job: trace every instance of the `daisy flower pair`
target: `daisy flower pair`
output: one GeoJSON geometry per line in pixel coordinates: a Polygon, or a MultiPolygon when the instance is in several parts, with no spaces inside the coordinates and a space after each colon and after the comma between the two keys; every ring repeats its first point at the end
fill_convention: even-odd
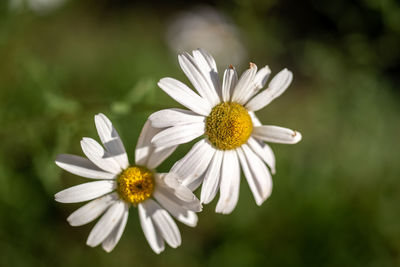
{"type": "Polygon", "coordinates": [[[82,149],[87,158],[73,155],[59,155],[56,160],[56,164],[63,169],[79,176],[99,180],[86,183],[63,190],[55,195],[56,201],[66,203],[89,202],[71,214],[67,220],[73,226],[83,225],[93,221],[102,215],[91,231],[86,244],[93,247],[101,244],[104,250],[108,252],[114,248],[121,237],[127,222],[130,206],[138,207],[140,222],[145,236],[151,248],[157,253],[164,251],[164,242],[175,248],[181,244],[181,235],[173,217],[184,224],[195,227],[198,219],[196,213],[202,210],[201,203],[207,204],[211,202],[219,191],[220,195],[215,212],[226,214],[232,212],[239,198],[240,170],[243,171],[257,204],[261,205],[270,195],[272,190],[272,180],[270,171],[275,174],[275,158],[271,148],[263,142],[294,144],[301,140],[301,133],[285,128],[261,124],[254,112],[263,108],[285,91],[292,81],[292,73],[286,69],[278,73],[269,83],[267,89],[263,90],[271,71],[267,65],[259,70],[253,62],[239,79],[235,69],[231,66],[225,70],[221,85],[215,61],[205,50],[197,49],[192,54],[184,53],[178,57],[181,68],[195,88],[197,93],[178,80],[163,77],[158,84],[166,93],[189,110],[179,109],[165,109],[152,114],[142,129],[135,152],[135,163],[130,166],[124,146],[117,132],[107,117],[102,114],[95,115],[95,125],[103,146],[92,138],[83,138],[81,142],[82,149]],[[174,164],[169,173],[157,173],[155,169],[161,163],[181,144],[189,142],[203,136],[183,158],[174,164]],[[202,184],[200,201],[192,192],[202,184]]]}

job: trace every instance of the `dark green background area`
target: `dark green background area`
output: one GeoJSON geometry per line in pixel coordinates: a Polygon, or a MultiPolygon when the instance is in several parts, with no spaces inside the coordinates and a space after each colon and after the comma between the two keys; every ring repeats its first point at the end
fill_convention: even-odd
{"type": "MultiPolygon", "coordinates": [[[[109,254],[98,248],[86,247],[85,242],[93,223],[82,227],[70,227],[64,219],[81,204],[58,204],[52,196],[60,190],[85,181],[58,168],[53,162],[58,153],[82,154],[78,143],[83,136],[97,137],[93,121],[95,113],[103,112],[115,123],[133,162],[134,148],[142,126],[151,113],[160,109],[180,106],[155,85],[159,79],[168,75],[189,83],[180,70],[176,56],[165,44],[166,23],[175,12],[196,6],[198,2],[180,1],[134,3],[130,1],[68,1],[62,8],[48,14],[38,15],[28,10],[10,11],[5,0],[0,6],[0,266],[400,266],[400,260],[400,117],[399,93],[400,71],[400,3],[394,0],[325,1],[220,1],[207,3],[228,15],[241,31],[243,40],[248,50],[248,60],[260,66],[269,64],[274,74],[286,66],[294,72],[294,81],[285,93],[258,114],[262,122],[297,129],[303,134],[303,140],[297,145],[272,145],[277,159],[277,169],[272,196],[260,207],[256,206],[246,181],[242,178],[239,203],[232,214],[225,216],[214,213],[215,203],[205,206],[195,230],[179,223],[183,239],[182,246],[177,249],[168,248],[160,255],[153,254],[144,238],[135,208],[131,209],[127,227],[118,246],[109,254]]],[[[191,146],[180,147],[158,170],[167,171],[191,146]]],[[[247,67],[247,63],[236,67],[241,72],[247,67]]]]}

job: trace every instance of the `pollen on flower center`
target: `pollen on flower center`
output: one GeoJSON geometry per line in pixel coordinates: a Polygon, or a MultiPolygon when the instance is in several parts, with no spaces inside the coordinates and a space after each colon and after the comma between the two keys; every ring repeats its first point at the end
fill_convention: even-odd
{"type": "Polygon", "coordinates": [[[229,150],[237,148],[246,142],[252,133],[253,126],[251,118],[246,109],[240,104],[232,102],[224,102],[214,107],[206,120],[206,134],[209,140],[217,149],[224,150],[229,150]]]}
{"type": "Polygon", "coordinates": [[[124,170],[119,176],[117,180],[118,188],[117,186],[117,191],[121,198],[127,202],[131,203],[135,205],[148,199],[152,194],[154,190],[154,180],[153,173],[145,167],[136,166],[132,166],[124,170]]]}

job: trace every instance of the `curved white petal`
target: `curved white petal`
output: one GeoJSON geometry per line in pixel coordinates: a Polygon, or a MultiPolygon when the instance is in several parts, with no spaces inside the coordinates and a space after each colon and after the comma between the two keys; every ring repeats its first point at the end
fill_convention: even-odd
{"type": "Polygon", "coordinates": [[[156,254],[160,253],[164,250],[165,246],[164,245],[164,241],[161,235],[158,230],[155,226],[151,218],[152,212],[153,211],[148,209],[144,206],[144,202],[138,205],[139,216],[141,225],[142,228],[145,236],[150,246],[156,254]]]}
{"type": "Polygon", "coordinates": [[[234,67],[230,67],[225,70],[223,78],[222,91],[222,98],[224,102],[229,102],[231,99],[232,94],[234,89],[236,86],[238,79],[237,73],[234,67]]]}
{"type": "Polygon", "coordinates": [[[129,164],[128,158],[123,144],[116,130],[113,126],[110,120],[104,115],[104,114],[100,113],[95,116],[95,123],[98,134],[103,144],[106,149],[113,157],[118,163],[122,169],[128,168],[129,164]]]}
{"type": "Polygon", "coordinates": [[[256,94],[263,88],[268,78],[271,71],[270,70],[268,66],[264,66],[266,67],[261,68],[254,76],[253,80],[249,86],[247,90],[243,91],[242,95],[241,96],[241,100],[243,104],[246,103],[256,94]]]}
{"type": "Polygon", "coordinates": [[[102,197],[96,199],[92,201],[81,207],[72,213],[67,219],[71,226],[80,226],[91,222],[100,216],[109,206],[115,202],[118,198],[117,194],[113,193],[114,194],[108,194],[102,197]]]}
{"type": "Polygon", "coordinates": [[[95,179],[113,179],[116,175],[112,173],[106,172],[99,168],[89,160],[86,158],[74,155],[66,154],[61,154],[56,157],[55,163],[61,168],[73,174],[83,177],[95,179]]]}
{"type": "Polygon", "coordinates": [[[259,70],[255,76],[254,80],[254,84],[257,89],[260,89],[264,87],[271,73],[269,66],[265,66],[259,70]]]}
{"type": "Polygon", "coordinates": [[[146,166],[151,169],[155,168],[164,161],[167,157],[173,153],[177,146],[165,147],[159,147],[155,148],[151,143],[152,138],[163,129],[152,128],[149,120],[148,119],[142,129],[135,151],[135,163],[138,165],[146,166]]]}
{"type": "Polygon", "coordinates": [[[172,127],[172,126],[188,124],[200,122],[205,122],[205,116],[200,116],[195,113],[191,111],[175,108],[167,109],[161,110],[150,115],[149,119],[153,127],[160,128],[172,127]]]}
{"type": "Polygon", "coordinates": [[[193,51],[194,56],[196,59],[196,53],[202,54],[200,55],[204,57],[204,58],[208,64],[210,69],[215,72],[217,73],[217,66],[215,61],[212,55],[208,53],[205,49],[200,48],[198,49],[193,51]]]}
{"type": "Polygon", "coordinates": [[[125,207],[126,204],[122,201],[118,201],[112,205],[96,224],[90,233],[86,243],[89,246],[94,247],[98,245],[104,241],[109,235],[118,223],[122,217],[124,213],[125,207]]]}
{"type": "Polygon", "coordinates": [[[146,165],[148,168],[153,169],[157,168],[161,163],[173,153],[178,146],[171,146],[169,147],[158,147],[154,148],[154,149],[150,155],[149,159],[146,165]]]}
{"type": "Polygon", "coordinates": [[[158,174],[158,172],[155,176],[156,183],[158,187],[166,189],[169,192],[173,193],[174,195],[185,203],[185,207],[197,212],[201,211],[202,208],[200,202],[190,189],[183,184],[178,174],[170,172],[171,173],[166,173],[158,174]]]}
{"type": "Polygon", "coordinates": [[[272,174],[275,174],[275,157],[273,152],[271,148],[266,144],[258,141],[254,138],[250,137],[247,142],[247,143],[254,152],[255,153],[268,165],[271,169],[272,174]]]}
{"type": "Polygon", "coordinates": [[[265,155],[265,161],[267,164],[271,169],[271,173],[274,174],[276,173],[276,161],[274,153],[271,147],[267,144],[260,141],[259,143],[260,143],[264,151],[265,155]]]}
{"type": "Polygon", "coordinates": [[[276,98],[280,96],[289,86],[292,80],[293,76],[292,72],[286,69],[284,69],[274,77],[269,84],[268,88],[257,95],[251,100],[246,104],[246,108],[251,111],[256,111],[261,109],[266,106],[276,98]]]}
{"type": "Polygon", "coordinates": [[[270,173],[265,165],[257,155],[245,144],[238,148],[237,150],[242,168],[248,183],[255,199],[257,205],[261,205],[270,195],[272,191],[272,179],[270,173]]]}
{"type": "Polygon", "coordinates": [[[113,179],[112,181],[108,180],[100,181],[86,183],[71,187],[67,189],[61,191],[55,194],[55,200],[62,203],[76,203],[91,200],[111,192],[116,188],[116,183],[113,179]]]}
{"type": "Polygon", "coordinates": [[[247,100],[246,95],[250,92],[248,91],[254,90],[254,81],[253,81],[257,71],[257,67],[254,63],[250,63],[250,69],[246,70],[242,75],[239,80],[233,92],[232,97],[232,102],[236,102],[242,105],[246,103],[248,99],[247,100]]]}
{"type": "Polygon", "coordinates": [[[199,48],[199,49],[193,51],[193,57],[198,66],[208,81],[208,82],[212,84],[215,90],[219,97],[220,100],[221,98],[221,87],[217,69],[217,67],[216,63],[214,59],[208,52],[203,49],[199,48]]]}
{"type": "Polygon", "coordinates": [[[220,174],[223,156],[224,155],[224,151],[220,150],[216,150],[214,156],[206,173],[205,176],[202,187],[201,192],[201,196],[200,198],[202,203],[208,204],[209,203],[213,200],[219,188],[220,174]]]}
{"type": "Polygon", "coordinates": [[[192,191],[194,191],[198,188],[199,188],[202,183],[204,179],[205,173],[203,173],[203,174],[193,179],[188,179],[183,181],[182,184],[186,186],[186,187],[192,191]]]}
{"type": "Polygon", "coordinates": [[[84,153],[88,158],[90,160],[96,165],[100,168],[108,172],[112,173],[117,174],[122,170],[120,166],[110,153],[104,150],[104,149],[98,142],[91,138],[83,138],[81,141],[81,146],[84,153]]]}
{"type": "Polygon", "coordinates": [[[203,69],[207,67],[205,63],[202,67],[199,67],[196,61],[189,53],[183,53],[178,56],[178,60],[181,67],[183,71],[186,75],[199,94],[205,99],[206,99],[211,106],[214,106],[220,102],[218,95],[209,77],[207,80],[206,76],[209,76],[209,73],[203,73],[203,69]]]}
{"type": "Polygon", "coordinates": [[[107,252],[111,252],[115,247],[119,241],[125,229],[128,218],[129,212],[129,208],[127,204],[125,204],[125,208],[122,216],[118,223],[114,228],[107,238],[102,242],[102,248],[107,252]]]}
{"type": "Polygon", "coordinates": [[[198,218],[196,214],[192,211],[186,207],[186,203],[180,199],[176,197],[173,193],[166,189],[159,186],[154,192],[154,197],[160,204],[163,207],[171,213],[176,219],[189,226],[194,227],[197,225],[198,218]]]}
{"type": "Polygon", "coordinates": [[[170,246],[174,248],[178,247],[181,243],[181,236],[178,228],[176,224],[166,210],[162,208],[152,199],[149,199],[141,203],[146,210],[147,214],[150,216],[158,230],[164,239],[170,246]]]}
{"type": "Polygon", "coordinates": [[[203,98],[198,95],[183,83],[175,79],[171,78],[163,78],[158,82],[158,86],[171,97],[176,101],[194,112],[201,115],[206,116],[210,113],[212,106],[203,98]]]}
{"type": "Polygon", "coordinates": [[[263,126],[254,127],[252,135],[257,138],[263,140],[261,141],[276,143],[289,144],[293,144],[298,143],[302,138],[302,134],[301,136],[300,132],[294,131],[290,129],[277,126],[265,126],[267,125],[263,126]]]}
{"type": "Polygon", "coordinates": [[[224,154],[221,172],[220,193],[220,197],[215,210],[218,213],[228,214],[232,212],[236,206],[239,197],[240,179],[240,168],[238,158],[235,150],[225,150],[224,154]]]}
{"type": "Polygon", "coordinates": [[[202,139],[194,145],[190,151],[180,160],[174,164],[174,165],[169,172],[176,173],[181,177],[182,181],[185,186],[196,180],[198,178],[203,174],[209,165],[214,154],[216,150],[212,147],[210,143],[204,139],[202,139]]]}
{"type": "Polygon", "coordinates": [[[182,125],[177,125],[173,127],[168,128],[155,135],[152,140],[152,144],[156,146],[167,147],[175,146],[181,144],[189,142],[198,137],[204,134],[205,129],[205,125],[202,121],[198,123],[194,123],[182,125]]]}

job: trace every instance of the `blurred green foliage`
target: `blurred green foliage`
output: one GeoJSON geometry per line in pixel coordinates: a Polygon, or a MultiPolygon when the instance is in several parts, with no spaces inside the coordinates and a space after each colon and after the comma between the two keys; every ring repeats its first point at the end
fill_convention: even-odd
{"type": "MultiPolygon", "coordinates": [[[[240,29],[251,61],[260,65],[270,64],[274,74],[284,66],[294,71],[295,79],[288,91],[258,114],[264,123],[284,126],[302,131],[303,139],[297,146],[272,145],[278,159],[273,194],[260,208],[256,206],[244,178],[239,203],[232,215],[225,216],[214,213],[215,203],[205,206],[197,228],[193,229],[180,224],[184,243],[177,249],[169,249],[157,256],[151,251],[142,234],[136,211],[132,207],[126,231],[116,249],[111,254],[85,246],[85,240],[93,224],[76,228],[70,227],[65,219],[78,205],[63,205],[52,200],[55,192],[85,180],[60,170],[53,162],[58,153],[81,154],[78,141],[84,136],[96,137],[93,116],[100,112],[107,114],[117,127],[131,157],[140,131],[148,115],[159,109],[179,106],[155,85],[161,77],[169,76],[188,81],[179,70],[175,54],[167,49],[164,39],[166,22],[176,11],[191,8],[192,2],[162,2],[135,4],[129,1],[87,1],[70,1],[51,13],[39,15],[27,10],[9,10],[7,0],[0,4],[0,172],[0,266],[281,266],[400,266],[400,166],[399,161],[400,111],[398,86],[400,74],[400,3],[394,0],[328,1],[219,1],[212,3],[220,12],[225,12],[240,29]]],[[[191,145],[183,145],[158,169],[165,172],[189,149],[191,145]]],[[[242,72],[245,64],[237,67],[242,72]]]]}

